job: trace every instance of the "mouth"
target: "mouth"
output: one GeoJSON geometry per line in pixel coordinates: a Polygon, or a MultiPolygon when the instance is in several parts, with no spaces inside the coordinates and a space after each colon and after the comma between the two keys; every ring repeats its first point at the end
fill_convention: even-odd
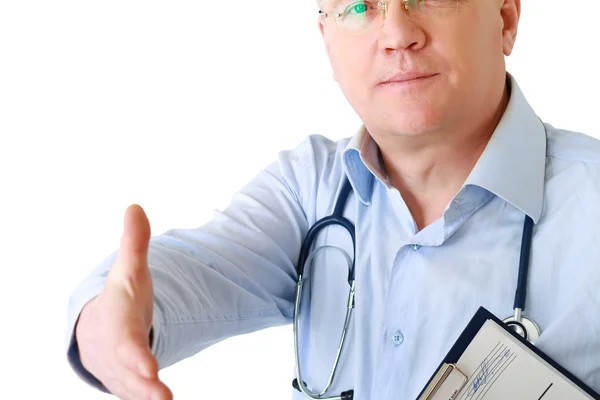
{"type": "Polygon", "coordinates": [[[429,81],[438,74],[426,74],[408,73],[393,77],[387,80],[380,82],[377,86],[388,87],[402,87],[416,85],[424,83],[429,81]]]}

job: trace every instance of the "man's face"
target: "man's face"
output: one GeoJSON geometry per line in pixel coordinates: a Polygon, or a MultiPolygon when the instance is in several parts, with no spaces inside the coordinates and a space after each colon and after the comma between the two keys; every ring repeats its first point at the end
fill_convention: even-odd
{"type": "MultiPolygon", "coordinates": [[[[346,97],[373,136],[391,135],[412,136],[459,127],[476,118],[477,113],[486,112],[483,107],[497,107],[504,89],[505,73],[504,55],[509,55],[513,47],[520,8],[520,0],[454,0],[451,7],[435,11],[406,12],[402,0],[388,0],[385,20],[365,32],[348,32],[331,16],[327,18],[320,17],[319,22],[335,77],[346,97]],[[402,72],[415,72],[434,76],[401,83],[384,84],[383,82],[402,72]]],[[[324,0],[323,9],[330,14],[334,0],[324,0]]],[[[363,3],[374,5],[377,0],[363,3]]],[[[350,4],[355,0],[341,0],[350,4]]],[[[434,2],[447,0],[424,0],[434,2]]]]}

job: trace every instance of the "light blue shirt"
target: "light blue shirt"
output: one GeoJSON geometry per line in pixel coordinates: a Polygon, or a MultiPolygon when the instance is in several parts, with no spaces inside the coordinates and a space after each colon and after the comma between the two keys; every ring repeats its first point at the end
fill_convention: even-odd
{"type": "MultiPolygon", "coordinates": [[[[205,225],[195,229],[171,230],[150,239],[149,262],[155,285],[154,340],[152,349],[162,369],[228,337],[292,322],[297,259],[301,243],[309,227],[332,212],[346,174],[353,188],[343,215],[356,224],[356,306],[341,362],[330,395],[354,388],[356,400],[414,400],[480,305],[502,318],[512,315],[523,222],[527,213],[534,221],[526,311],[543,330],[536,346],[594,389],[600,392],[600,142],[583,134],[557,129],[539,120],[510,73],[512,90],[508,107],[486,148],[462,188],[448,204],[442,217],[420,231],[399,192],[388,184],[376,144],[363,127],[351,138],[333,142],[321,136],[311,136],[293,150],[281,152],[278,159],[235,195],[230,205],[205,225]]],[[[301,310],[300,347],[303,378],[313,390],[321,390],[327,381],[338,344],[348,294],[346,259],[338,251],[332,248],[319,253],[310,267],[301,310]]],[[[80,366],[72,337],[74,324],[82,307],[101,290],[107,273],[117,254],[113,253],[74,290],[69,305],[67,335],[69,359],[75,369],[86,381],[100,387],[80,366]]],[[[332,227],[320,234],[317,245],[339,246],[352,256],[351,240],[342,228],[332,227]]],[[[290,386],[294,400],[304,398],[290,386]]]]}

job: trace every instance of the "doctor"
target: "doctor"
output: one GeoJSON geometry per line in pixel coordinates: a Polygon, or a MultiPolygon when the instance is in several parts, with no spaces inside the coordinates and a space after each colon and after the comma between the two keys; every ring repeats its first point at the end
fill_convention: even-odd
{"type": "MultiPolygon", "coordinates": [[[[171,391],[159,380],[156,372],[230,336],[293,322],[298,256],[307,231],[318,220],[332,214],[346,177],[352,187],[341,213],[355,225],[356,255],[349,234],[337,226],[328,227],[316,238],[315,247],[325,246],[306,268],[299,327],[299,362],[306,387],[317,393],[327,386],[343,326],[348,292],[348,259],[354,259],[355,303],[339,365],[326,396],[353,390],[355,400],[414,400],[478,307],[483,306],[501,318],[512,314],[524,218],[532,219],[533,229],[525,311],[542,330],[536,345],[596,391],[600,391],[600,142],[582,134],[561,130],[539,120],[504,62],[515,44],[521,0],[390,0],[384,1],[324,0],[318,22],[337,82],[364,125],[350,138],[335,142],[313,135],[291,151],[285,151],[236,195],[229,206],[205,225],[191,230],[176,229],[151,237],[149,223],[141,207],[133,205],[126,210],[122,244],[73,291],[69,305],[68,357],[75,371],[87,382],[122,399],[172,399],[171,391]]],[[[295,400],[305,396],[290,386],[295,400]]]]}

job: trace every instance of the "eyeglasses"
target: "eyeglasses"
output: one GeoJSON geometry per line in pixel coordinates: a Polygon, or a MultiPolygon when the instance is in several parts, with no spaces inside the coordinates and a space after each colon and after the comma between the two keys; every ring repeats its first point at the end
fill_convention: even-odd
{"type": "MultiPolygon", "coordinates": [[[[333,17],[336,24],[345,30],[353,32],[363,32],[371,28],[382,25],[388,11],[390,0],[382,0],[377,2],[365,0],[337,0],[335,3],[335,8],[333,12],[328,14],[319,9],[319,14],[325,17],[333,17]]],[[[401,0],[403,10],[409,15],[438,14],[454,10],[457,10],[459,0],[401,0]]]]}

